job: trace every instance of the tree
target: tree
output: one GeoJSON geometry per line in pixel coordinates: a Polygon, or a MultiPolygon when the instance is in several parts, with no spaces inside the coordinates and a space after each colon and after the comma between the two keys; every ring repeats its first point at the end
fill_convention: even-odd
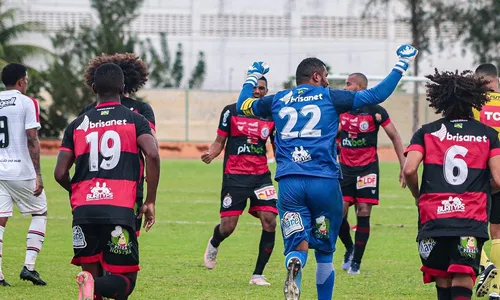
{"type": "Polygon", "coordinates": [[[193,71],[191,77],[189,81],[189,87],[190,89],[197,88],[201,88],[201,86],[205,78],[206,70],[206,65],[204,56],[204,52],[200,51],[198,55],[198,62],[193,71]]]}
{"type": "MultiPolygon", "coordinates": [[[[419,54],[413,63],[413,72],[414,76],[418,76],[420,71],[419,64],[423,56],[431,53],[431,40],[430,31],[434,29],[439,40],[443,29],[443,25],[447,19],[446,14],[447,4],[447,0],[397,0],[405,9],[406,13],[397,17],[396,21],[405,23],[410,26],[411,34],[411,44],[419,50],[419,54]]],[[[390,5],[391,0],[369,0],[366,6],[364,16],[371,16],[382,13],[380,9],[390,11],[390,5]]],[[[413,88],[413,94],[412,107],[413,117],[412,132],[417,131],[419,124],[419,97],[418,82],[415,82],[413,88]]]]}

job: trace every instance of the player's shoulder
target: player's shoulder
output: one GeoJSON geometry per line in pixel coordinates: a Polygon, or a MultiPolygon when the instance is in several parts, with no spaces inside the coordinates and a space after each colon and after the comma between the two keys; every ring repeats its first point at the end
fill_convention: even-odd
{"type": "Polygon", "coordinates": [[[237,103],[236,105],[236,103],[232,103],[227,105],[223,108],[222,112],[225,113],[229,112],[231,114],[236,114],[237,109],[236,108],[237,103]]]}
{"type": "Polygon", "coordinates": [[[7,90],[5,91],[1,91],[0,93],[0,97],[1,107],[14,106],[16,106],[16,104],[21,104],[21,107],[27,104],[28,103],[38,103],[36,99],[32,98],[29,97],[16,90],[7,90]]]}
{"type": "Polygon", "coordinates": [[[493,105],[500,106],[500,92],[488,92],[487,96],[488,98],[488,103],[489,105],[493,105]]]}

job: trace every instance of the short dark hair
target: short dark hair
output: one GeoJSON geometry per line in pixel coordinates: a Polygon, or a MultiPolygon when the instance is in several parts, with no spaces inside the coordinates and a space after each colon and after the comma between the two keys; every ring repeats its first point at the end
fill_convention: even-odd
{"type": "Polygon", "coordinates": [[[17,63],[10,63],[4,67],[2,71],[1,77],[3,84],[7,87],[16,85],[17,81],[22,78],[26,76],[27,76],[27,67],[21,64],[17,63]]]}
{"type": "Polygon", "coordinates": [[[348,76],[355,76],[360,78],[362,82],[362,84],[366,87],[368,84],[368,80],[366,76],[362,73],[356,72],[357,73],[353,73],[348,76]]]}
{"type": "Polygon", "coordinates": [[[138,55],[131,53],[118,53],[112,55],[102,54],[92,59],[84,72],[84,76],[87,86],[91,87],[94,82],[94,75],[97,68],[106,63],[113,63],[119,66],[123,70],[125,84],[124,93],[134,93],[144,86],[148,79],[149,74],[145,63],[138,55]]]}
{"type": "Polygon", "coordinates": [[[442,113],[445,118],[452,119],[465,119],[473,117],[472,107],[480,111],[482,106],[488,102],[487,93],[488,89],[487,84],[489,82],[482,77],[477,77],[469,69],[458,74],[458,70],[454,72],[445,71],[440,73],[436,68],[434,75],[424,76],[432,81],[425,84],[427,89],[427,98],[426,100],[430,102],[429,107],[434,108],[437,114],[442,113]]]}
{"type": "Polygon", "coordinates": [[[489,63],[483,63],[476,68],[475,73],[477,75],[484,75],[492,77],[498,77],[498,71],[497,67],[493,64],[489,63]]]}
{"type": "Polygon", "coordinates": [[[296,84],[298,85],[302,84],[306,82],[312,77],[315,72],[319,73],[323,72],[324,68],[326,68],[326,64],[318,58],[311,57],[309,58],[303,59],[297,67],[296,72],[296,84]]]}
{"type": "Polygon", "coordinates": [[[258,80],[262,80],[266,83],[266,87],[267,89],[268,82],[266,77],[264,76],[263,76],[258,80]]]}
{"type": "Polygon", "coordinates": [[[96,93],[101,96],[109,96],[118,95],[121,93],[124,83],[124,76],[123,72],[119,66],[115,64],[111,63],[105,63],[97,68],[94,77],[94,88],[96,93]]]}

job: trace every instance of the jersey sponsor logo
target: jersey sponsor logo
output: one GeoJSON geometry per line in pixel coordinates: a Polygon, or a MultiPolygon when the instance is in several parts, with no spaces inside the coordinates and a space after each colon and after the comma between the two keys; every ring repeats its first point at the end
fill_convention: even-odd
{"type": "Polygon", "coordinates": [[[357,189],[370,188],[376,188],[377,186],[377,174],[374,173],[363,176],[358,176],[357,181],[357,189]]]}
{"type": "Polygon", "coordinates": [[[77,225],[78,226],[73,226],[73,248],[77,249],[81,249],[86,247],[87,246],[87,242],[86,241],[85,236],[81,227],[77,225]]]}
{"type": "Polygon", "coordinates": [[[111,238],[108,242],[108,246],[110,247],[110,252],[114,254],[124,255],[128,255],[132,253],[132,242],[130,242],[130,233],[125,229],[120,226],[116,226],[115,229],[111,233],[111,238]]]}
{"type": "Polygon", "coordinates": [[[258,155],[263,154],[265,153],[265,149],[264,146],[256,146],[252,144],[249,145],[245,144],[246,145],[239,146],[237,150],[237,155],[242,154],[256,154],[258,155]]]}
{"type": "Polygon", "coordinates": [[[256,122],[248,123],[248,126],[251,127],[258,127],[259,126],[259,122],[257,120],[256,122]]]}
{"type": "Polygon", "coordinates": [[[366,139],[364,138],[360,139],[354,138],[344,138],[342,141],[342,146],[353,147],[361,147],[366,146],[366,139]]]}
{"type": "Polygon", "coordinates": [[[100,182],[96,182],[96,185],[90,189],[90,193],[86,196],[87,201],[109,200],[113,200],[113,194],[111,191],[111,189],[106,186],[106,182],[102,183],[101,187],[100,182]]]}
{"type": "Polygon", "coordinates": [[[359,128],[361,132],[362,131],[364,132],[368,130],[369,128],[369,123],[367,121],[363,121],[359,124],[359,128]]]}
{"type": "Polygon", "coordinates": [[[461,256],[468,258],[476,258],[476,257],[479,253],[479,249],[477,243],[477,239],[474,237],[469,236],[467,237],[460,237],[460,244],[457,246],[461,256]]]}
{"type": "Polygon", "coordinates": [[[230,194],[228,193],[223,199],[222,204],[223,208],[227,208],[231,207],[232,203],[232,198],[230,194]]]}
{"type": "Polygon", "coordinates": [[[271,185],[269,186],[267,186],[254,191],[254,192],[256,196],[259,200],[273,200],[277,199],[275,187],[271,185]]]}
{"type": "Polygon", "coordinates": [[[304,230],[304,228],[302,220],[300,213],[296,212],[292,212],[286,211],[288,212],[285,212],[282,218],[281,223],[282,231],[285,238],[287,238],[293,234],[304,230]]]}
{"type": "Polygon", "coordinates": [[[330,222],[325,216],[321,216],[315,219],[315,223],[314,234],[316,238],[321,239],[329,239],[330,226],[330,222]]]}
{"type": "Polygon", "coordinates": [[[499,127],[500,125],[500,106],[489,106],[487,105],[482,108],[481,113],[481,121],[490,126],[499,127]]]}
{"type": "Polygon", "coordinates": [[[106,121],[98,120],[97,122],[93,122],[87,117],[89,116],[85,116],[83,121],[82,122],[76,129],[77,130],[82,130],[86,133],[88,129],[101,128],[103,128],[111,126],[120,126],[127,125],[127,121],[126,119],[120,120],[110,120],[106,121]]]}
{"type": "Polygon", "coordinates": [[[230,111],[228,110],[227,109],[223,116],[222,125],[222,126],[226,127],[227,126],[227,122],[228,118],[230,115],[230,111]]]}
{"type": "Polygon", "coordinates": [[[420,255],[424,260],[428,258],[433,249],[436,244],[436,241],[432,238],[426,238],[428,239],[421,240],[419,243],[419,251],[420,255]]]}
{"type": "Polygon", "coordinates": [[[454,135],[450,134],[447,130],[446,125],[442,124],[440,129],[436,131],[431,133],[432,136],[438,137],[440,141],[446,140],[450,141],[461,142],[488,142],[488,140],[487,136],[463,135],[457,133],[454,135]]]}
{"type": "Polygon", "coordinates": [[[295,97],[293,97],[293,91],[291,91],[281,98],[278,100],[284,102],[286,106],[290,103],[299,102],[307,102],[312,101],[323,100],[323,96],[322,94],[318,94],[306,96],[301,96],[300,94],[302,93],[299,93],[299,95],[295,97]]]}
{"type": "Polygon", "coordinates": [[[9,99],[0,99],[0,109],[1,109],[8,106],[15,106],[16,97],[13,97],[9,99]]]}
{"type": "Polygon", "coordinates": [[[462,199],[458,197],[454,197],[450,196],[448,200],[444,200],[440,203],[442,203],[442,205],[437,207],[437,214],[445,214],[459,212],[465,212],[465,204],[463,204],[462,199]]]}
{"type": "Polygon", "coordinates": [[[294,151],[291,153],[292,157],[292,160],[296,163],[304,163],[309,161],[312,159],[310,153],[309,155],[309,151],[304,149],[303,146],[299,146],[301,147],[295,147],[294,151]]]}

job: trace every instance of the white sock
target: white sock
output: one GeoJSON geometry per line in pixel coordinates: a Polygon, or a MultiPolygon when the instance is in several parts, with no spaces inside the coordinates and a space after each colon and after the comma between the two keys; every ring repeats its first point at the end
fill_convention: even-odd
{"type": "Polygon", "coordinates": [[[26,252],[25,265],[29,271],[33,271],[34,269],[37,257],[42,247],[45,235],[46,230],[47,216],[33,216],[32,219],[27,236],[27,247],[26,252]]]}
{"type": "Polygon", "coordinates": [[[4,280],[4,277],[2,271],[2,258],[3,240],[3,236],[5,229],[5,227],[0,226],[0,280],[4,280]]]}

